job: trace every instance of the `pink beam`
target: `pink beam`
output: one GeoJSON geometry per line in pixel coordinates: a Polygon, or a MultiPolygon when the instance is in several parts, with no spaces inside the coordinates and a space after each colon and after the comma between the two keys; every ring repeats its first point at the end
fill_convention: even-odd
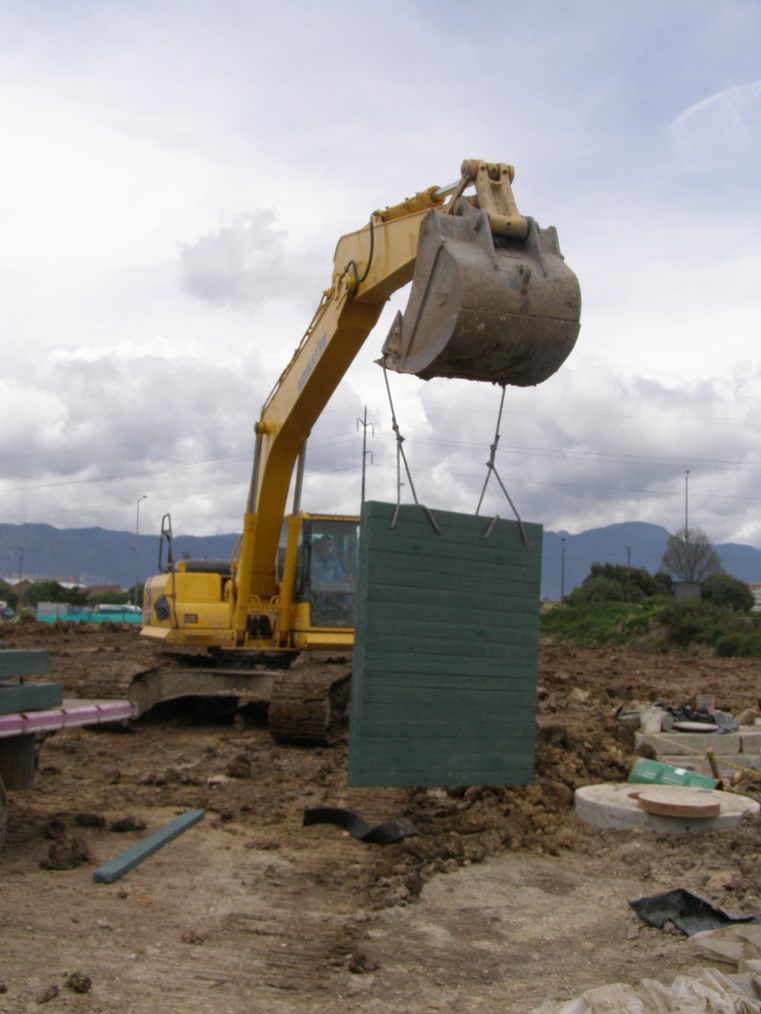
{"type": "Polygon", "coordinates": [[[69,727],[95,725],[128,720],[134,716],[135,712],[134,706],[128,701],[108,701],[103,703],[0,715],[0,738],[36,733],[49,732],[69,727]]]}

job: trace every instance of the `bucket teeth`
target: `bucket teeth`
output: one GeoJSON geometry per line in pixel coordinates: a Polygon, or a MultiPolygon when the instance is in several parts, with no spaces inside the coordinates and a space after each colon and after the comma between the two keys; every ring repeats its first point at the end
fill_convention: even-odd
{"type": "Polygon", "coordinates": [[[572,350],[579,333],[581,300],[577,278],[563,260],[554,228],[541,229],[531,218],[525,239],[492,235],[487,214],[465,201],[459,201],[456,214],[444,214],[432,209],[421,224],[415,271],[408,305],[403,315],[397,314],[382,350],[382,366],[425,379],[441,377],[488,381],[502,385],[530,386],[540,383],[556,372],[572,350]]]}

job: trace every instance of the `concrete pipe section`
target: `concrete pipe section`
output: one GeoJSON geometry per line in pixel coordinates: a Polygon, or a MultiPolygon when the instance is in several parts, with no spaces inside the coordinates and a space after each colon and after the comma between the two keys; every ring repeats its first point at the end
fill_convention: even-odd
{"type": "Polygon", "coordinates": [[[575,812],[582,822],[599,828],[619,830],[643,829],[660,833],[681,834],[715,830],[728,830],[736,827],[745,816],[758,813],[761,808],[756,801],[747,797],[713,789],[665,785],[646,785],[631,783],[617,784],[601,784],[582,787],[575,792],[575,812]]]}

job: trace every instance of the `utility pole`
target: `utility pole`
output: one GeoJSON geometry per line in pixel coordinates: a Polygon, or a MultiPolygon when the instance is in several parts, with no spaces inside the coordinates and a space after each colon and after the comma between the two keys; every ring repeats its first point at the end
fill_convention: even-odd
{"type": "Polygon", "coordinates": [[[139,538],[139,529],[140,505],[142,500],[147,499],[147,495],[144,495],[136,500],[136,517],[135,560],[135,582],[134,586],[133,603],[136,610],[138,602],[137,601],[139,577],[138,578],[139,538]]]}
{"type": "Polygon", "coordinates": [[[687,470],[685,472],[685,543],[689,543],[688,511],[688,478],[691,471],[687,470]]]}
{"type": "Polygon", "coordinates": [[[24,552],[23,547],[19,547],[19,579],[18,584],[17,605],[16,610],[18,615],[20,613],[22,589],[23,565],[23,556],[24,552]]]}
{"type": "Polygon", "coordinates": [[[561,536],[561,599],[560,604],[562,608],[564,604],[565,567],[565,538],[561,536]]]}
{"type": "Polygon", "coordinates": [[[627,545],[627,586],[626,600],[628,604],[630,601],[630,587],[631,565],[631,547],[627,545]]]}
{"type": "Polygon", "coordinates": [[[363,445],[362,462],[361,485],[361,503],[364,503],[365,499],[366,458],[369,453],[372,464],[372,451],[368,451],[366,446],[367,442],[367,430],[369,425],[373,437],[374,435],[374,429],[373,424],[368,424],[367,419],[367,405],[364,408],[364,414],[362,419],[357,418],[357,431],[362,425],[363,433],[363,445]]]}

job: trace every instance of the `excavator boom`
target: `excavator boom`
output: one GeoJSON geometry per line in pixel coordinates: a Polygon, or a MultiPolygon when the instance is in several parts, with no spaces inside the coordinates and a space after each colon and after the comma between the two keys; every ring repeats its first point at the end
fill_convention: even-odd
{"type": "MultiPolygon", "coordinates": [[[[396,318],[380,354],[383,367],[427,379],[446,377],[522,386],[539,384],[554,373],[570,353],[578,336],[581,302],[578,281],[561,256],[554,228],[543,229],[519,212],[512,192],[513,168],[505,164],[468,160],[462,164],[459,182],[443,188],[431,187],[394,206],[373,213],[364,228],[340,238],[335,251],[332,278],[303,337],[265,402],[256,429],[256,450],[242,533],[229,567],[182,560],[146,583],[143,633],[172,646],[206,648],[239,658],[294,654],[305,648],[347,649],[352,644],[351,609],[343,610],[342,623],[327,620],[309,576],[314,547],[325,536],[328,520],[303,515],[297,502],[286,522],[286,504],[295,466],[301,460],[310,432],[394,292],[412,281],[408,306],[396,318]]],[[[348,548],[356,537],[357,519],[343,519],[333,536],[348,548]]]]}

